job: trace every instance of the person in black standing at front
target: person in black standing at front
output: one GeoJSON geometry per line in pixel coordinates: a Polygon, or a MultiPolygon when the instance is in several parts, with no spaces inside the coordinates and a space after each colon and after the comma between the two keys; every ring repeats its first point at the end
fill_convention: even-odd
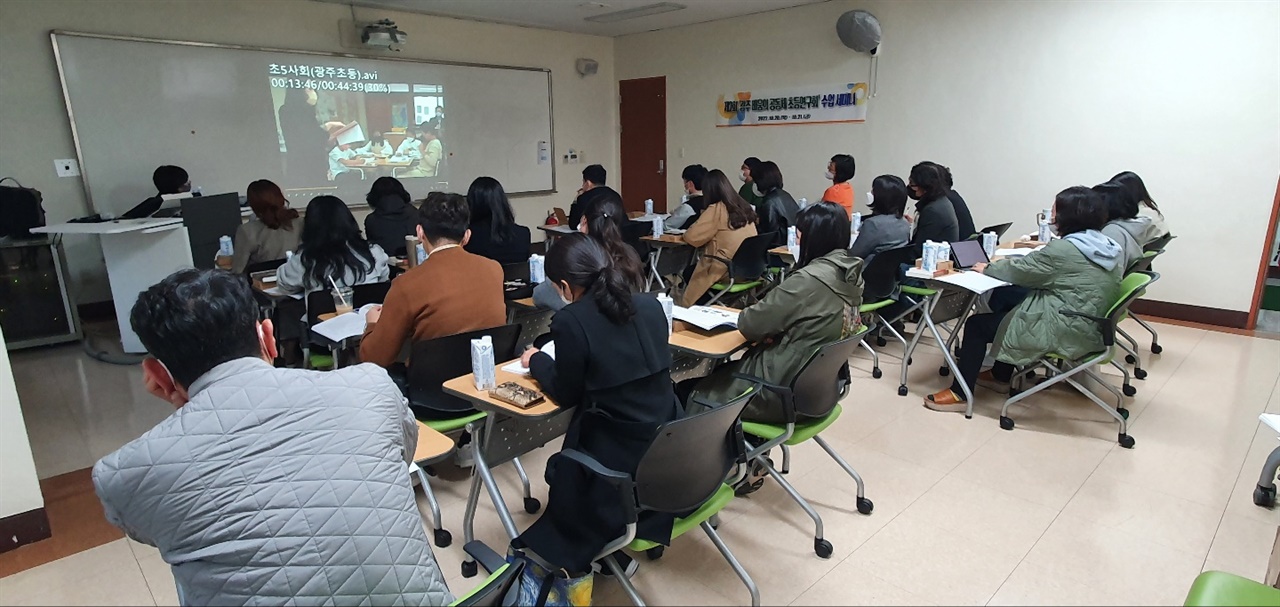
{"type": "Polygon", "coordinates": [[[284,103],[277,109],[278,125],[287,150],[284,156],[286,181],[287,186],[293,187],[316,186],[324,185],[327,181],[328,159],[330,136],[317,117],[316,106],[319,98],[313,89],[291,89],[286,89],[284,103]]]}
{"type": "Polygon", "coordinates": [[[912,167],[908,184],[908,196],[917,201],[916,208],[915,230],[910,244],[915,247],[918,256],[922,250],[924,241],[945,242],[953,242],[960,239],[959,224],[954,207],[947,195],[946,176],[941,166],[930,162],[922,162],[912,167]]]}
{"type": "Polygon", "coordinates": [[[416,235],[419,214],[412,204],[410,195],[399,180],[393,177],[383,176],[375,180],[366,198],[372,212],[364,218],[365,237],[370,244],[378,244],[388,255],[404,255],[406,248],[406,237],[416,235]]]}
{"type": "MultiPolygon", "coordinates": [[[[682,416],[670,376],[671,359],[665,314],[660,303],[652,296],[633,293],[631,280],[612,261],[602,245],[583,233],[563,237],[547,252],[546,277],[569,304],[555,315],[550,329],[556,358],[531,348],[521,358],[548,396],[561,407],[574,412],[561,449],[574,449],[589,454],[606,467],[633,475],[659,425],[682,416]]],[[[617,491],[570,460],[555,456],[548,462],[549,502],[542,516],[512,543],[537,555],[540,560],[576,576],[589,571],[593,560],[608,542],[621,536],[625,527],[617,491]]],[[[668,514],[648,513],[640,517],[636,537],[668,545],[674,518],[668,514]]],[[[615,556],[628,576],[634,572],[635,562],[620,552],[615,556]]]]}
{"type": "Polygon", "coordinates": [[[479,177],[472,182],[467,195],[471,216],[470,230],[472,235],[464,248],[471,253],[492,259],[502,264],[524,263],[530,257],[531,237],[529,229],[516,223],[513,210],[501,184],[493,177],[479,177]]]}
{"type": "Polygon", "coordinates": [[[154,196],[146,199],[122,215],[120,219],[136,219],[150,217],[160,209],[163,203],[162,196],[189,192],[191,188],[188,173],[180,167],[169,165],[164,165],[157,168],[153,173],[152,179],[158,193],[154,196]]]}
{"type": "Polygon", "coordinates": [[[796,216],[800,209],[791,194],[783,189],[783,177],[777,164],[771,161],[764,161],[751,171],[755,191],[762,198],[757,208],[758,221],[757,234],[775,233],[771,247],[786,245],[788,228],[795,224],[796,216]]]}

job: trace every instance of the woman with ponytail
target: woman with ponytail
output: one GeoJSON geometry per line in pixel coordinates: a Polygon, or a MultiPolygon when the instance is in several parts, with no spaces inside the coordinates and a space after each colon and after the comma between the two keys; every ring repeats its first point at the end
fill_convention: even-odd
{"type": "MultiPolygon", "coordinates": [[[[619,195],[611,190],[604,194],[594,197],[585,204],[577,231],[589,236],[603,248],[614,267],[634,292],[640,291],[644,281],[644,268],[635,249],[627,243],[622,230],[628,220],[619,195]]],[[[534,288],[533,297],[536,307],[560,311],[567,303],[547,280],[534,288]]]]}
{"type": "MultiPolygon", "coordinates": [[[[542,388],[560,407],[574,410],[562,447],[587,453],[609,468],[634,474],[639,461],[660,425],[683,414],[672,388],[666,319],[661,304],[652,296],[635,293],[633,281],[594,237],[574,234],[559,239],[546,258],[546,281],[567,304],[555,316],[550,327],[555,357],[532,348],[521,359],[542,388]]],[[[622,535],[625,525],[616,490],[580,468],[575,462],[554,456],[548,463],[549,502],[542,516],[516,540],[515,546],[527,549],[554,568],[563,568],[575,576],[592,570],[592,561],[608,542],[622,535]]],[[[659,514],[641,516],[636,537],[669,544],[673,517],[659,514]]],[[[618,552],[619,565],[630,575],[636,565],[628,557],[618,552]]]]}

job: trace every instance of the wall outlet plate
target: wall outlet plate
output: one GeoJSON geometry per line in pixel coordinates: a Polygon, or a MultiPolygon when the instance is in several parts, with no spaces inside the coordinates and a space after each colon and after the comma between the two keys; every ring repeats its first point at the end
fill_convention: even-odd
{"type": "Polygon", "coordinates": [[[80,171],[77,160],[73,159],[58,159],[54,160],[56,173],[60,177],[75,177],[80,175],[80,171]]]}

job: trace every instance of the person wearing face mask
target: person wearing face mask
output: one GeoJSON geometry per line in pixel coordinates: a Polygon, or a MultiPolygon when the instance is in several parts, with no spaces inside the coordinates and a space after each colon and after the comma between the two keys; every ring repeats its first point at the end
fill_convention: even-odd
{"type": "Polygon", "coordinates": [[[883,175],[873,179],[872,190],[868,195],[868,204],[873,214],[863,220],[858,236],[849,250],[850,254],[864,260],[864,266],[869,266],[872,258],[877,253],[905,246],[910,238],[910,226],[903,216],[907,195],[906,185],[899,177],[892,175],[883,175]]]}
{"type": "Polygon", "coordinates": [[[922,252],[924,241],[943,242],[953,242],[960,239],[959,224],[953,205],[947,197],[946,177],[938,164],[923,161],[912,168],[907,186],[909,197],[917,201],[916,210],[915,229],[910,244],[916,248],[917,256],[922,252]]]}
{"type": "Polygon", "coordinates": [[[1014,257],[975,266],[973,270],[1026,289],[1028,294],[1012,310],[971,316],[966,322],[957,358],[958,374],[950,388],[925,397],[924,405],[931,410],[964,413],[966,406],[960,381],[972,391],[977,384],[1005,394],[1015,368],[1032,364],[1048,353],[1060,354],[1074,361],[1105,348],[1095,322],[1082,318],[1064,316],[1060,312],[1068,310],[1099,317],[1104,316],[1118,295],[1124,270],[1121,247],[1100,231],[1107,222],[1106,204],[1096,193],[1082,185],[1062,190],[1056,197],[1053,216],[1056,230],[1062,237],[1023,257],[1014,257]],[[991,370],[979,374],[989,344],[993,345],[990,354],[997,362],[991,370]]]}
{"type": "MultiPolygon", "coordinates": [[[[561,448],[587,453],[608,468],[634,475],[640,460],[661,424],[679,418],[683,413],[674,393],[670,372],[672,358],[668,345],[667,320],[661,304],[652,295],[636,293],[631,280],[601,243],[588,235],[573,234],[560,238],[546,256],[546,279],[568,304],[553,317],[550,330],[555,358],[532,348],[523,353],[522,362],[550,399],[573,413],[561,448]]],[[[549,499],[543,514],[512,543],[515,547],[530,550],[555,568],[563,568],[575,577],[592,571],[592,562],[605,546],[624,533],[625,523],[616,488],[571,461],[555,455],[548,462],[549,499]]],[[[650,512],[640,516],[635,537],[663,544],[670,543],[674,515],[650,512]]],[[[634,573],[636,563],[620,551],[614,555],[627,575],[634,573]]]]}
{"type": "MultiPolygon", "coordinates": [[[[627,243],[623,232],[628,221],[620,196],[611,189],[605,187],[594,189],[595,194],[588,200],[577,227],[580,233],[586,234],[599,243],[607,252],[615,265],[628,280],[634,290],[639,291],[644,281],[644,269],[635,248],[627,243]]],[[[568,303],[560,296],[551,282],[545,281],[534,288],[533,297],[536,307],[559,311],[568,303]]]]}
{"type": "Polygon", "coordinates": [[[846,154],[837,154],[830,159],[825,177],[834,183],[824,191],[821,201],[833,202],[842,206],[852,218],[854,203],[854,194],[852,186],[849,182],[854,176],[856,167],[854,158],[846,154]]]}
{"type": "Polygon", "coordinates": [[[664,228],[669,229],[685,229],[696,221],[705,208],[704,198],[702,193],[703,181],[707,174],[707,169],[700,164],[686,166],[681,175],[685,192],[681,203],[664,221],[664,228]]]}
{"type": "Polygon", "coordinates": [[[763,198],[763,196],[757,194],[754,188],[753,173],[762,162],[756,157],[748,157],[743,162],[740,168],[739,180],[743,183],[738,191],[739,195],[753,207],[757,207],[763,198]]]}
{"type": "Polygon", "coordinates": [[[787,229],[794,224],[796,216],[800,210],[794,198],[783,189],[783,179],[780,170],[776,164],[770,161],[766,161],[759,164],[756,170],[752,171],[755,191],[763,198],[757,207],[758,222],[757,231],[761,234],[774,233],[774,238],[769,246],[773,247],[785,245],[787,241],[787,229]]]}

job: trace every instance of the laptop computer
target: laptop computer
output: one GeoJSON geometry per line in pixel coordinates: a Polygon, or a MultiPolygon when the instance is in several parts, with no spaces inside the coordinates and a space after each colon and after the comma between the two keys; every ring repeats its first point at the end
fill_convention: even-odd
{"type": "Polygon", "coordinates": [[[1002,237],[1012,225],[1012,222],[1009,223],[999,224],[987,227],[979,230],[978,234],[983,234],[989,232],[994,232],[998,238],[1002,237]]]}
{"type": "Polygon", "coordinates": [[[952,257],[955,267],[962,270],[969,269],[980,263],[989,263],[990,261],[980,241],[974,240],[957,241],[949,243],[952,250],[952,257]]]}

